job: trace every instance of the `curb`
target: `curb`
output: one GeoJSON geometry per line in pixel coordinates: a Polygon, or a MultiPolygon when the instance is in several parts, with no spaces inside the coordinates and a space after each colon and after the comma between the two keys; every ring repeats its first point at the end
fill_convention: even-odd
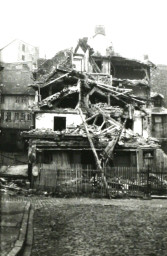
{"type": "Polygon", "coordinates": [[[15,243],[14,247],[12,249],[8,254],[8,256],[15,256],[19,255],[19,254],[23,249],[25,241],[27,229],[29,214],[30,210],[30,206],[31,206],[30,202],[28,202],[25,207],[25,208],[22,221],[19,233],[19,236],[15,243]]]}
{"type": "Polygon", "coordinates": [[[32,209],[30,209],[28,224],[27,231],[26,240],[24,246],[23,256],[31,256],[32,247],[33,243],[33,222],[34,210],[32,209]]]}

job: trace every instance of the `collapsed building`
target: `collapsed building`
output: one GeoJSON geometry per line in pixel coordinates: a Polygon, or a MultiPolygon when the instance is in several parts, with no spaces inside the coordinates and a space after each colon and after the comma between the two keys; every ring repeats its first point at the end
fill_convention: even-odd
{"type": "Polygon", "coordinates": [[[62,62],[57,64],[53,57],[52,65],[45,63],[34,73],[34,83],[30,86],[36,91],[36,99],[31,108],[33,115],[33,130],[22,132],[22,136],[29,141],[29,170],[34,176],[38,176],[40,172],[40,167],[43,163],[46,169],[54,165],[55,169],[61,169],[70,168],[74,165],[78,165],[84,169],[86,165],[99,169],[102,173],[104,183],[107,188],[107,182],[103,169],[108,166],[121,167],[135,167],[138,173],[148,166],[148,158],[150,156],[152,168],[156,169],[157,165],[156,152],[159,147],[158,140],[151,137],[150,85],[150,69],[155,67],[153,63],[149,62],[143,62],[114,55],[112,51],[107,51],[105,56],[93,50],[88,43],[87,38],[79,39],[78,44],[74,51],[70,50],[64,52],[64,57],[62,62]]]}

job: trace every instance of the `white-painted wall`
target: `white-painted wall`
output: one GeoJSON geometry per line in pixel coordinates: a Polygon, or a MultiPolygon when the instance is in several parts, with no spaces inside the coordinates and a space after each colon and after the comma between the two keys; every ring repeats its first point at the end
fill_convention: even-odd
{"type": "Polygon", "coordinates": [[[80,48],[82,47],[79,47],[76,54],[80,54],[84,56],[78,56],[74,55],[73,60],[73,64],[74,64],[77,71],[86,72],[88,71],[89,63],[88,65],[89,57],[89,50],[86,51],[86,53],[80,48]]]}
{"type": "Polygon", "coordinates": [[[138,134],[141,135],[143,135],[143,125],[142,121],[143,122],[142,120],[143,118],[141,114],[141,111],[137,110],[135,110],[134,113],[134,118],[133,131],[138,134]]]}
{"type": "Polygon", "coordinates": [[[18,51],[17,49],[19,48],[19,42],[16,40],[14,41],[10,44],[0,51],[0,61],[3,62],[8,63],[17,62],[19,60],[18,51]]]}
{"type": "Polygon", "coordinates": [[[94,49],[95,53],[97,52],[101,54],[103,56],[107,55],[106,54],[106,50],[111,44],[109,38],[101,34],[97,34],[97,35],[89,39],[89,40],[88,44],[94,49]]]}
{"type": "Polygon", "coordinates": [[[68,128],[72,126],[76,127],[76,126],[81,124],[82,122],[82,120],[79,114],[67,114],[49,113],[38,113],[36,114],[36,118],[35,125],[36,129],[54,129],[54,117],[66,117],[66,128],[68,128]]]}
{"type": "Polygon", "coordinates": [[[15,40],[5,47],[0,51],[0,61],[6,63],[24,62],[29,62],[36,63],[36,62],[39,57],[39,51],[37,47],[31,45],[24,42],[20,40],[17,39],[15,40]],[[22,48],[22,47],[24,45],[25,47],[24,52],[22,48]],[[24,60],[23,61],[22,56],[24,56],[24,60]]]}

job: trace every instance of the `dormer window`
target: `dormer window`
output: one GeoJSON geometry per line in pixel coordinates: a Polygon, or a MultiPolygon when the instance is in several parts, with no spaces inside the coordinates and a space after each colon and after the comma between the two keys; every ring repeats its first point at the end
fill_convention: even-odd
{"type": "Polygon", "coordinates": [[[162,101],[160,97],[157,97],[154,102],[154,107],[161,107],[162,105],[162,101]]]}

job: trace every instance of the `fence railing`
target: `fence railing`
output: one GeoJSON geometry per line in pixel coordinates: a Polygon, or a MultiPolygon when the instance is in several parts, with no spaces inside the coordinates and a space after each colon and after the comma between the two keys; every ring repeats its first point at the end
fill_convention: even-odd
{"type": "MultiPolygon", "coordinates": [[[[84,166],[78,165],[73,165],[69,167],[59,167],[54,164],[50,165],[44,164],[39,165],[39,175],[33,179],[33,186],[44,190],[48,190],[57,193],[74,194],[78,194],[87,195],[92,193],[96,193],[101,196],[103,196],[107,193],[104,185],[102,181],[102,173],[88,165],[84,166]]],[[[137,167],[112,167],[110,168],[105,168],[104,171],[108,184],[108,188],[110,192],[111,196],[121,196],[125,195],[134,196],[139,196],[145,193],[167,193],[167,172],[154,172],[151,170],[147,170],[137,171],[137,167]]]]}

